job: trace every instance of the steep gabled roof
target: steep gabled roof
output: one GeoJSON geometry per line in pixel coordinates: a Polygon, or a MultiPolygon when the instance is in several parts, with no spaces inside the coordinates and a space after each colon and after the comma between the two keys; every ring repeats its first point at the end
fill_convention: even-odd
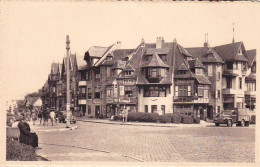
{"type": "Polygon", "coordinates": [[[256,59],[256,49],[252,49],[254,50],[247,50],[245,53],[245,55],[249,62],[248,62],[250,67],[251,67],[253,63],[256,59]]]}
{"type": "Polygon", "coordinates": [[[193,58],[199,58],[200,61],[204,63],[224,63],[224,62],[220,56],[218,54],[213,48],[203,47],[196,47],[192,48],[186,48],[189,53],[191,53],[193,58]]]}
{"type": "Polygon", "coordinates": [[[256,81],[256,75],[252,73],[249,74],[249,75],[245,77],[245,81],[256,81]]]}
{"type": "Polygon", "coordinates": [[[187,71],[188,69],[184,64],[183,62],[180,67],[179,66],[177,70],[183,70],[187,71]]]}
{"type": "Polygon", "coordinates": [[[82,70],[86,69],[87,64],[86,61],[85,61],[83,56],[81,56],[77,55],[76,57],[77,67],[78,65],[78,70],[82,70]]]}
{"type": "Polygon", "coordinates": [[[93,47],[89,47],[91,48],[87,51],[90,57],[101,58],[105,53],[108,49],[108,47],[95,46],[91,46],[93,47]]]}
{"type": "Polygon", "coordinates": [[[169,66],[164,63],[158,55],[156,52],[155,55],[154,53],[150,61],[147,65],[141,66],[144,67],[162,67],[169,68],[169,66]]]}
{"type": "Polygon", "coordinates": [[[195,75],[196,78],[199,84],[208,85],[212,84],[211,83],[205,75],[195,75]]]}
{"type": "Polygon", "coordinates": [[[188,62],[190,66],[190,68],[205,68],[205,67],[197,57],[196,59],[188,60],[188,62]]]}
{"type": "Polygon", "coordinates": [[[59,69],[59,63],[52,63],[51,68],[51,74],[55,75],[56,74],[58,73],[59,69]]]}
{"type": "Polygon", "coordinates": [[[214,49],[218,54],[224,61],[248,61],[246,57],[243,55],[238,55],[239,49],[244,49],[243,44],[242,42],[235,42],[237,43],[233,43],[219,46],[214,47],[214,49]]]}
{"type": "Polygon", "coordinates": [[[125,61],[124,63],[122,60],[118,60],[113,64],[112,69],[124,69],[125,65],[125,61]]]}
{"type": "Polygon", "coordinates": [[[146,55],[154,55],[155,53],[158,54],[168,54],[169,52],[169,48],[147,48],[146,55]]]}

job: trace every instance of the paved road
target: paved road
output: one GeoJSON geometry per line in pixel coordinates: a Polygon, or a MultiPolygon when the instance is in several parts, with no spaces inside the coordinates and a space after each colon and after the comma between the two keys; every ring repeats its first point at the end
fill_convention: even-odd
{"type": "Polygon", "coordinates": [[[255,127],[234,127],[230,128],[226,127],[186,127],[182,128],[178,127],[148,127],[125,125],[113,125],[84,122],[78,122],[79,128],[71,131],[49,132],[38,132],[40,147],[44,148],[37,153],[53,161],[72,160],[79,161],[132,161],[136,162],[140,161],[157,162],[239,162],[254,162],[255,152],[254,148],[255,142],[255,127]]]}

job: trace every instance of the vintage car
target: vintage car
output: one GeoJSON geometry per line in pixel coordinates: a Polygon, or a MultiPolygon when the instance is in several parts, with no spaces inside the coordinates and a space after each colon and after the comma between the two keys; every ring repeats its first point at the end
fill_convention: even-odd
{"type": "MultiPolygon", "coordinates": [[[[60,111],[56,113],[57,116],[60,123],[62,123],[60,122],[66,123],[67,115],[67,111],[60,111]]],[[[72,114],[70,114],[70,119],[69,117],[70,123],[74,123],[75,125],[76,121],[76,117],[72,114]]]]}
{"type": "Polygon", "coordinates": [[[236,123],[237,126],[249,126],[250,122],[250,119],[249,110],[245,108],[235,108],[237,109],[226,110],[222,112],[223,113],[217,115],[215,119],[214,117],[214,122],[216,126],[219,126],[221,124],[225,124],[230,127],[233,126],[233,123],[236,123]]]}

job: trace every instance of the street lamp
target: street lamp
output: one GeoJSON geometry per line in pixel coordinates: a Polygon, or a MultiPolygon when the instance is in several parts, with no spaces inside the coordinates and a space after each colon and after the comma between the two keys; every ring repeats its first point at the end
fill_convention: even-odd
{"type": "Polygon", "coordinates": [[[69,56],[70,44],[69,35],[67,35],[66,38],[66,51],[67,49],[66,56],[66,71],[67,87],[67,100],[66,109],[67,113],[66,128],[70,128],[70,76],[69,61],[69,56]]]}

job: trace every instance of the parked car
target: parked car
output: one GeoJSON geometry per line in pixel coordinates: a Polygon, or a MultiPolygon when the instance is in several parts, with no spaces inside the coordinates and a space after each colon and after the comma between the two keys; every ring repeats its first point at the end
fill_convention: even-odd
{"type": "Polygon", "coordinates": [[[223,113],[217,115],[215,119],[214,117],[214,122],[216,126],[219,126],[221,124],[228,124],[226,125],[230,127],[233,126],[233,123],[236,123],[237,126],[249,126],[250,122],[250,118],[249,111],[247,108],[235,108],[237,109],[226,110],[222,112],[223,113]]]}
{"type": "MultiPolygon", "coordinates": [[[[60,123],[62,123],[60,122],[66,123],[67,115],[67,111],[60,111],[56,113],[57,116],[60,123]]],[[[76,117],[72,114],[70,114],[70,120],[69,118],[70,122],[70,123],[74,123],[75,125],[76,121],[76,117]]]]}

